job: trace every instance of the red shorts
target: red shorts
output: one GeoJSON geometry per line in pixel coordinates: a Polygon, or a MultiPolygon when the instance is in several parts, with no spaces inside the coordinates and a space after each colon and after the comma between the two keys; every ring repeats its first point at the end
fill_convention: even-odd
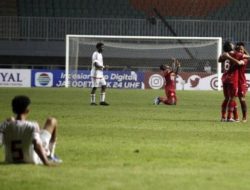
{"type": "Polygon", "coordinates": [[[176,92],[174,90],[170,90],[166,92],[167,94],[166,93],[167,99],[167,100],[163,102],[164,104],[171,105],[175,105],[177,102],[176,92]]]}
{"type": "Polygon", "coordinates": [[[238,90],[238,96],[241,97],[245,97],[246,94],[248,89],[248,85],[245,83],[241,84],[240,83],[238,90]]]}
{"type": "Polygon", "coordinates": [[[238,87],[232,83],[223,83],[223,90],[224,96],[225,98],[229,98],[236,97],[238,94],[238,87]]]}

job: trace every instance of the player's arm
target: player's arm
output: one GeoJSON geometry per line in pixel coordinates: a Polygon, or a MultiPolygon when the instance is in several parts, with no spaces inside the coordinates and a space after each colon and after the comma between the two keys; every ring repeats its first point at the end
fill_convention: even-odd
{"type": "Polygon", "coordinates": [[[43,147],[41,142],[40,142],[36,139],[33,140],[34,149],[37,154],[42,161],[44,165],[48,166],[52,165],[51,164],[48,159],[46,155],[43,147]]]}
{"type": "Polygon", "coordinates": [[[13,117],[9,117],[11,118],[7,118],[4,122],[0,124],[0,146],[4,144],[3,143],[4,129],[5,127],[8,122],[14,122],[15,120],[15,118],[13,117]]]}
{"type": "Polygon", "coordinates": [[[95,60],[94,63],[94,67],[95,65],[96,69],[98,69],[102,70],[104,67],[104,66],[100,64],[98,60],[95,60]]]}
{"type": "Polygon", "coordinates": [[[231,60],[229,61],[233,64],[243,65],[244,63],[244,61],[240,60],[238,60],[234,58],[227,53],[223,53],[219,58],[219,62],[222,62],[226,60],[226,59],[231,60]]]}
{"type": "Polygon", "coordinates": [[[180,63],[177,59],[173,58],[174,64],[175,65],[175,69],[174,73],[177,75],[179,73],[180,63]]]}
{"type": "Polygon", "coordinates": [[[37,154],[45,166],[51,166],[56,165],[48,160],[46,152],[42,144],[42,139],[41,141],[39,128],[38,124],[34,130],[33,135],[33,141],[32,141],[34,148],[34,150],[37,154]]]}
{"type": "Polygon", "coordinates": [[[246,54],[245,55],[244,53],[243,58],[248,59],[250,58],[250,55],[246,54]]]}
{"type": "Polygon", "coordinates": [[[177,75],[179,73],[180,63],[178,60],[176,60],[175,65],[176,65],[176,69],[175,74],[177,75]]]}

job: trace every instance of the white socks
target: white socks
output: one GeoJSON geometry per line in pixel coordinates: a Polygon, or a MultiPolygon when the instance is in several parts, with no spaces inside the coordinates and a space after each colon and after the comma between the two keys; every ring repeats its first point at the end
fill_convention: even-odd
{"type": "MultiPolygon", "coordinates": [[[[105,102],[106,93],[101,93],[100,96],[100,102],[105,102]]],[[[95,94],[91,94],[91,103],[95,103],[96,101],[96,95],[95,94]]]]}
{"type": "Polygon", "coordinates": [[[105,93],[101,93],[100,96],[100,102],[104,102],[105,100],[105,96],[106,94],[105,93]]]}
{"type": "Polygon", "coordinates": [[[96,95],[95,94],[91,94],[91,103],[95,103],[96,99],[96,95]]]}

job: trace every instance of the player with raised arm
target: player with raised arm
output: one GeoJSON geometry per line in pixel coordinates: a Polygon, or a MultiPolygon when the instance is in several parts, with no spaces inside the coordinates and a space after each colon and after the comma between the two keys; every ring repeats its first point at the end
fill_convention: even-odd
{"type": "Polygon", "coordinates": [[[239,65],[245,64],[244,63],[243,58],[243,54],[235,51],[233,51],[234,47],[234,45],[230,42],[226,41],[223,46],[223,50],[224,52],[219,58],[219,62],[223,63],[224,72],[222,78],[223,87],[224,99],[221,106],[221,121],[227,121],[231,122],[238,121],[238,116],[236,98],[238,91],[238,71],[239,65]],[[226,114],[227,111],[227,116],[226,114]]]}
{"type": "Polygon", "coordinates": [[[159,105],[161,102],[167,105],[175,105],[177,104],[176,89],[176,78],[179,71],[180,65],[179,61],[176,59],[174,59],[173,63],[174,67],[171,67],[167,65],[162,65],[161,64],[160,69],[163,73],[164,79],[165,77],[165,84],[164,88],[165,92],[165,96],[163,96],[155,98],[154,103],[155,105],[159,105]],[[175,71],[174,69],[175,66],[175,71]]]}
{"type": "Polygon", "coordinates": [[[26,120],[28,116],[29,112],[29,106],[31,102],[28,96],[16,96],[12,101],[12,109],[16,116],[17,117],[12,117],[6,120],[0,124],[0,132],[1,140],[0,144],[4,144],[5,158],[5,162],[10,163],[24,163],[43,164],[48,166],[63,162],[59,158],[55,156],[56,136],[57,129],[58,125],[56,119],[51,117],[47,119],[43,129],[41,131],[37,122],[31,121],[26,120]]]}
{"type": "Polygon", "coordinates": [[[92,88],[91,93],[91,105],[97,105],[96,102],[96,89],[99,87],[101,87],[100,101],[100,105],[106,106],[110,105],[106,102],[105,103],[106,91],[106,81],[103,74],[104,65],[103,62],[103,55],[102,55],[104,44],[100,42],[96,44],[96,49],[97,49],[92,55],[92,67],[90,75],[91,75],[92,88]]]}

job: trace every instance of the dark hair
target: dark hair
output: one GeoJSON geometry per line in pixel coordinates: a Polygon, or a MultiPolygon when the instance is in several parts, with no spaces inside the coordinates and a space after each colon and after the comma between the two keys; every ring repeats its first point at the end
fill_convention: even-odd
{"type": "Polygon", "coordinates": [[[24,113],[27,109],[29,105],[31,102],[29,97],[22,95],[18,95],[20,96],[15,96],[12,101],[12,111],[16,114],[20,114],[24,113]]]}
{"type": "Polygon", "coordinates": [[[98,42],[96,45],[97,50],[98,49],[105,44],[101,43],[103,42],[98,42]]]}
{"type": "Polygon", "coordinates": [[[165,69],[166,71],[166,66],[164,65],[160,65],[160,70],[164,71],[165,69]]]}
{"type": "Polygon", "coordinates": [[[223,51],[228,52],[232,51],[233,50],[232,43],[230,41],[226,41],[223,45],[223,51]]]}
{"type": "Polygon", "coordinates": [[[241,46],[245,47],[245,46],[244,42],[238,42],[237,41],[236,46],[241,46]]]}

